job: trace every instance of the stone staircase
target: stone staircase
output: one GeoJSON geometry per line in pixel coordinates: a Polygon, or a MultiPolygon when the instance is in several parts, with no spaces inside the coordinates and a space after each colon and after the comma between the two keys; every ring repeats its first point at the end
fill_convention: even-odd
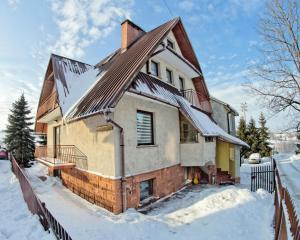
{"type": "Polygon", "coordinates": [[[220,185],[231,185],[235,184],[235,181],[231,176],[228,171],[222,171],[221,168],[217,168],[217,170],[216,183],[220,185]]]}

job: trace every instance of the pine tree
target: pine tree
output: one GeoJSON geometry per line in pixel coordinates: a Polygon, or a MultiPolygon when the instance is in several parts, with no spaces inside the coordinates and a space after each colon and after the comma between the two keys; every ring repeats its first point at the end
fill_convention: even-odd
{"type": "Polygon", "coordinates": [[[252,118],[251,118],[247,127],[247,142],[250,147],[250,152],[247,153],[247,155],[250,155],[250,153],[255,153],[259,152],[259,132],[256,126],[255,120],[252,118]]]}
{"type": "MultiPolygon", "coordinates": [[[[241,116],[239,123],[238,129],[237,131],[237,135],[242,141],[247,142],[247,131],[246,122],[244,118],[242,117],[241,116]]],[[[245,153],[246,153],[248,149],[246,147],[242,147],[241,150],[241,155],[245,155],[245,153]]]]}
{"type": "Polygon", "coordinates": [[[33,123],[31,121],[33,118],[29,116],[31,112],[28,105],[23,93],[19,99],[12,104],[11,114],[9,114],[8,119],[8,123],[6,131],[5,130],[6,135],[4,139],[5,145],[6,143],[7,150],[14,154],[15,158],[21,166],[27,167],[29,161],[34,159],[34,151],[35,147],[34,140],[31,127],[33,123]]]}
{"type": "Polygon", "coordinates": [[[259,131],[259,150],[261,157],[270,156],[270,152],[271,150],[269,146],[268,147],[269,132],[267,127],[266,126],[266,120],[263,114],[264,113],[261,113],[259,119],[259,126],[260,124],[259,131]]]}

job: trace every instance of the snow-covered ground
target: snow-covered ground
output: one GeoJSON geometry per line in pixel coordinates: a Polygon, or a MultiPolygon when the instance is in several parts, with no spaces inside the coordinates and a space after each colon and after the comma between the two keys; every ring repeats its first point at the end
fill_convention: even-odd
{"type": "Polygon", "coordinates": [[[282,183],[288,190],[295,203],[295,207],[299,217],[300,215],[300,154],[296,155],[292,154],[278,154],[273,157],[277,160],[276,161],[280,177],[282,183]]]}
{"type": "Polygon", "coordinates": [[[153,239],[157,240],[174,239],[260,239],[266,240],[273,239],[273,232],[272,223],[274,210],[272,195],[262,190],[252,193],[247,189],[233,186],[225,187],[208,186],[203,189],[201,186],[194,187],[175,194],[167,200],[157,203],[156,207],[146,215],[138,212],[132,209],[123,214],[115,215],[80,198],[67,189],[62,186],[59,178],[48,177],[43,181],[40,177],[46,175],[46,168],[38,163],[31,168],[27,170],[30,179],[36,192],[57,219],[75,240],[88,239],[129,239],[153,239]]]}
{"type": "Polygon", "coordinates": [[[55,237],[47,232],[45,232],[42,226],[39,221],[37,216],[32,215],[24,201],[21,189],[18,180],[15,176],[11,171],[10,161],[6,160],[0,160],[0,239],[2,240],[6,239],[13,240],[46,240],[55,239],[55,237]]]}

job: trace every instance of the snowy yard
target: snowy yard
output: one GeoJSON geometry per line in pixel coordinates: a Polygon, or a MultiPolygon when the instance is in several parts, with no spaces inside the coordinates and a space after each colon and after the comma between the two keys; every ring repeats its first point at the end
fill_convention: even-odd
{"type": "Polygon", "coordinates": [[[48,208],[73,238],[74,240],[89,239],[153,239],[157,240],[164,239],[262,239],[273,239],[273,232],[272,223],[274,210],[272,195],[262,190],[252,193],[247,189],[233,186],[227,187],[206,186],[205,188],[199,186],[184,190],[174,195],[166,201],[158,202],[152,210],[145,215],[132,209],[123,214],[115,215],[80,198],[67,189],[62,186],[59,178],[47,177],[46,180],[40,177],[46,175],[46,168],[40,164],[36,163],[35,166],[27,170],[29,177],[33,184],[35,190],[48,208]]]}
{"type": "Polygon", "coordinates": [[[45,232],[41,224],[40,224],[37,216],[32,215],[23,199],[22,192],[18,180],[15,176],[11,171],[10,162],[5,160],[0,160],[0,239],[19,240],[46,240],[55,239],[54,235],[45,232]]]}

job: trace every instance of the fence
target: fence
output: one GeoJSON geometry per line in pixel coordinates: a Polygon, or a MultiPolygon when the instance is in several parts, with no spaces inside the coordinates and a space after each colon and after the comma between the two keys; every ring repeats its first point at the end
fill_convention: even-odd
{"type": "Polygon", "coordinates": [[[274,169],[272,165],[264,165],[262,166],[255,166],[251,167],[251,191],[255,191],[260,188],[264,189],[269,192],[271,193],[274,191],[275,183],[274,169]]]}
{"type": "Polygon", "coordinates": [[[10,158],[12,165],[13,171],[18,179],[22,190],[24,199],[27,204],[28,207],[32,214],[37,214],[45,230],[48,230],[50,227],[55,236],[58,240],[72,240],[72,239],[66,231],[61,225],[53,216],[50,212],[46,207],[44,203],[41,202],[34,192],[32,186],[31,186],[29,181],[23,171],[18,164],[12,154],[10,154],[10,158]]]}
{"type": "Polygon", "coordinates": [[[290,228],[289,230],[294,240],[300,240],[300,229],[299,220],[297,216],[294,204],[290,195],[287,189],[282,186],[279,174],[275,164],[274,163],[275,169],[275,176],[276,182],[274,202],[275,208],[274,224],[275,226],[275,240],[282,239],[288,239],[287,234],[287,230],[288,232],[287,226],[286,219],[288,219],[290,224],[290,228]]]}

